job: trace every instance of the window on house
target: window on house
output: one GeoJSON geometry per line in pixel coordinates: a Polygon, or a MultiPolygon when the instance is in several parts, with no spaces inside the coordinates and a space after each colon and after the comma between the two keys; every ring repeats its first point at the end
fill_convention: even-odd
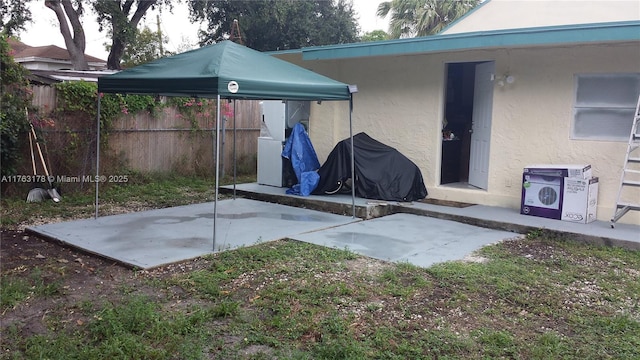
{"type": "Polygon", "coordinates": [[[575,79],[575,89],[574,116],[571,135],[573,139],[620,141],[627,141],[630,133],[634,114],[640,92],[640,73],[622,73],[620,74],[576,74],[575,79]]]}

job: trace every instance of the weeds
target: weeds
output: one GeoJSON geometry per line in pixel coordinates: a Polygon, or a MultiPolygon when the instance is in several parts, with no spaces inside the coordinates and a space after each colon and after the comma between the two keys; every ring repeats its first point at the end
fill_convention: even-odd
{"type": "MultiPolygon", "coordinates": [[[[119,213],[125,211],[120,204],[127,204],[126,211],[133,209],[149,209],[183,205],[213,201],[215,192],[215,181],[206,177],[154,176],[140,174],[129,174],[127,183],[119,183],[107,184],[100,189],[99,200],[101,212],[109,214],[119,213]]],[[[95,189],[89,187],[83,191],[62,194],[63,198],[59,204],[48,201],[33,203],[25,203],[26,195],[17,197],[3,197],[0,202],[0,224],[4,227],[11,227],[23,224],[32,224],[40,218],[57,218],[63,220],[93,217],[95,212],[95,189]]],[[[237,182],[251,182],[254,178],[250,176],[243,176],[237,182]]],[[[233,179],[228,177],[221,180],[221,185],[232,183],[233,179]]]]}
{"type": "Polygon", "coordinates": [[[12,307],[31,297],[50,297],[59,294],[60,290],[60,282],[53,280],[43,278],[43,271],[39,268],[35,268],[25,276],[23,275],[7,277],[3,276],[0,280],[0,289],[3,289],[0,293],[0,310],[4,310],[12,307]]]}

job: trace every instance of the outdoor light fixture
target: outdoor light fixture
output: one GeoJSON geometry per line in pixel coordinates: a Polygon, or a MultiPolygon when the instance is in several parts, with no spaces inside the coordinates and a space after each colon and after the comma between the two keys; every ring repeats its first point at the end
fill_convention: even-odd
{"type": "Polygon", "coordinates": [[[349,85],[348,86],[348,87],[350,94],[356,93],[358,92],[358,88],[357,85],[353,84],[349,85]]]}
{"type": "Polygon", "coordinates": [[[497,81],[497,85],[501,87],[503,87],[507,84],[512,84],[516,81],[514,76],[509,74],[510,73],[505,73],[505,74],[497,78],[495,74],[491,74],[491,80],[493,81],[497,81]]]}

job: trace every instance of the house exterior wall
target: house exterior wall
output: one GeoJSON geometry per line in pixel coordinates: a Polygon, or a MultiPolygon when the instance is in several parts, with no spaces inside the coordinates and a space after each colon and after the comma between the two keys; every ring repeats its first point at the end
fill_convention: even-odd
{"type": "Polygon", "coordinates": [[[566,0],[489,0],[446,29],[440,34],[450,34],[470,32],[520,28],[609,22],[640,20],[640,2],[633,0],[588,0],[584,1],[566,0]]]}
{"type": "MultiPolygon", "coordinates": [[[[73,66],[69,60],[61,60],[42,58],[16,58],[15,61],[20,64],[27,69],[32,70],[55,70],[72,69],[73,66]]],[[[88,62],[89,70],[102,70],[106,69],[106,63],[100,63],[88,62]]]]}
{"type": "MultiPolygon", "coordinates": [[[[526,165],[542,163],[569,164],[592,164],[594,176],[599,176],[598,219],[608,221],[613,214],[627,142],[571,140],[570,135],[573,112],[575,74],[640,72],[638,60],[638,42],[615,45],[597,45],[566,47],[460,51],[449,53],[360,58],[325,61],[302,61],[299,55],[289,55],[281,57],[343,82],[358,85],[359,91],[354,97],[353,134],[363,131],[378,140],[397,149],[417,164],[422,172],[430,197],[439,199],[513,208],[520,207],[522,170],[526,165]],[[440,185],[441,135],[445,96],[445,71],[447,63],[495,61],[497,76],[508,72],[515,77],[515,82],[501,87],[494,85],[493,109],[488,190],[454,188],[440,185]]],[[[348,103],[325,103],[312,107],[309,132],[312,141],[322,163],[337,142],[349,136],[348,103]]],[[[640,215],[631,211],[618,222],[640,224],[640,215]]]]}
{"type": "Polygon", "coordinates": [[[32,58],[19,58],[15,60],[27,69],[32,70],[57,70],[65,68],[71,68],[71,63],[62,61],[50,59],[51,60],[47,60],[40,58],[36,59],[32,58]]]}

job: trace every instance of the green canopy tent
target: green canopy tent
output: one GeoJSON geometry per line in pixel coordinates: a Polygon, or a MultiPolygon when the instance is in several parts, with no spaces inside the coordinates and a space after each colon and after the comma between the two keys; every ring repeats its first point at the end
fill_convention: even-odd
{"type": "MultiPolygon", "coordinates": [[[[219,104],[221,99],[294,100],[322,101],[327,100],[349,100],[350,108],[350,130],[353,99],[353,93],[357,92],[357,87],[342,83],[266,54],[229,41],[224,41],[219,43],[161,59],[110,75],[98,78],[98,93],[146,94],[203,98],[216,98],[219,104]]],[[[216,124],[216,168],[213,239],[215,248],[218,191],[219,183],[220,109],[217,105],[216,124]]],[[[99,176],[100,97],[98,97],[98,114],[97,121],[98,147],[96,159],[96,176],[99,176]]],[[[99,187],[96,181],[95,217],[98,218],[99,196],[99,187]]],[[[355,192],[352,192],[352,201],[353,215],[355,218],[355,192]]]]}
{"type": "Polygon", "coordinates": [[[224,41],[219,43],[161,59],[111,75],[99,78],[98,85],[100,92],[110,93],[155,94],[170,96],[201,97],[214,98],[218,96],[229,99],[288,100],[348,100],[350,96],[347,85],[274,57],[228,41],[224,41]]]}

